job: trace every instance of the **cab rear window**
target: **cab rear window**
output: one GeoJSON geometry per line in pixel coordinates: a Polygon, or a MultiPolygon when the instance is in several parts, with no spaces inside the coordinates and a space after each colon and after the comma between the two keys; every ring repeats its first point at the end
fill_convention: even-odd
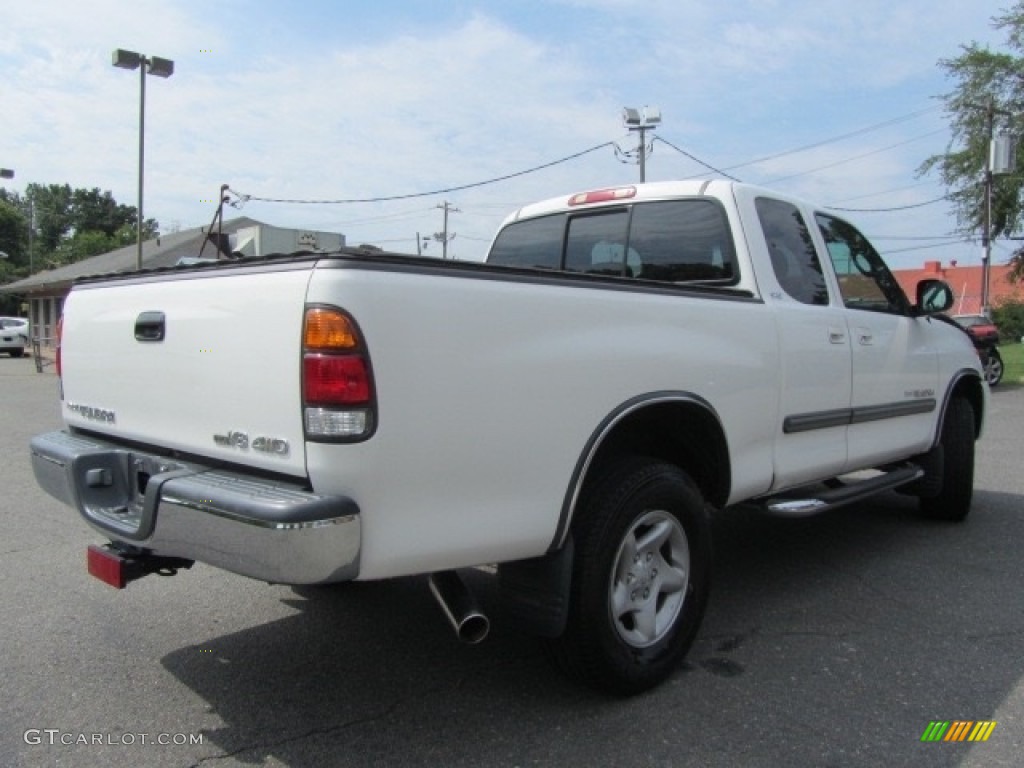
{"type": "Polygon", "coordinates": [[[738,279],[735,250],[725,213],[717,202],[704,198],[639,203],[571,214],[563,213],[512,223],[499,233],[488,259],[491,264],[549,269],[675,283],[735,284],[738,279]]]}

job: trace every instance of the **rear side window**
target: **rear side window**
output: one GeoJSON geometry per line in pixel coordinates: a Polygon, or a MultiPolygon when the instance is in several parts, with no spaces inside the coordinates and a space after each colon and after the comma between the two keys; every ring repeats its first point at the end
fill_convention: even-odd
{"type": "Polygon", "coordinates": [[[639,264],[638,278],[667,282],[703,282],[727,284],[734,283],[738,276],[735,262],[735,253],[724,212],[717,204],[706,200],[681,200],[642,204],[634,207],[629,242],[631,251],[635,251],[639,264]]]}
{"type": "Polygon", "coordinates": [[[594,214],[575,216],[569,219],[565,266],[565,270],[601,275],[634,277],[635,273],[627,261],[636,262],[636,258],[627,259],[627,238],[629,218],[629,210],[616,210],[594,214]]]}
{"type": "Polygon", "coordinates": [[[513,223],[505,227],[498,235],[487,259],[488,263],[516,267],[560,269],[561,265],[562,245],[565,217],[562,213],[513,223]]]}
{"type": "Polygon", "coordinates": [[[804,304],[817,305],[827,305],[830,301],[820,262],[806,223],[798,209],[790,203],[775,199],[761,197],[754,202],[768,248],[774,273],[782,289],[792,298],[804,304]]]}
{"type": "Polygon", "coordinates": [[[738,279],[735,251],[725,213],[717,203],[702,198],[634,204],[630,207],[610,208],[567,216],[561,214],[513,223],[498,234],[487,263],[513,266],[555,268],[573,272],[677,283],[734,284],[738,279]]]}

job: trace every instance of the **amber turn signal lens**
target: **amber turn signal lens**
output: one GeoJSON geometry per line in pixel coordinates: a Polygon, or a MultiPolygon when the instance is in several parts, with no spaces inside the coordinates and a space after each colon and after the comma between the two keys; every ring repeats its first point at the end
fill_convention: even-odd
{"type": "Polygon", "coordinates": [[[345,314],[337,310],[322,308],[310,308],[306,310],[303,342],[306,349],[325,349],[342,350],[353,349],[358,346],[358,338],[353,324],[345,314]]]}

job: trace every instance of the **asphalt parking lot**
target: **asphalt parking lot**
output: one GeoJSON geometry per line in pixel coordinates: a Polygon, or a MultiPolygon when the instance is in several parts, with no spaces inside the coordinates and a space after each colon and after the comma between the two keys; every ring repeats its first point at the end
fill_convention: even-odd
{"type": "Polygon", "coordinates": [[[85,547],[99,541],[74,514],[42,493],[31,475],[27,446],[30,435],[59,426],[54,376],[36,373],[32,360],[0,358],[0,492],[4,530],[0,538],[0,598],[3,645],[0,708],[0,765],[7,766],[708,766],[1019,766],[1024,749],[1024,471],[1024,387],[996,387],[987,437],[979,444],[975,505],[966,525],[937,524],[917,518],[912,501],[897,494],[811,519],[781,520],[730,510],[716,520],[716,577],[709,613],[686,665],[664,686],[642,697],[619,701],[578,688],[550,670],[537,643],[503,617],[487,574],[469,573],[493,619],[491,636],[478,647],[458,644],[421,579],[300,590],[265,585],[200,565],[173,578],[149,577],[118,592],[86,576],[85,547]],[[933,720],[997,722],[985,743],[921,742],[922,733],[933,720]]]}

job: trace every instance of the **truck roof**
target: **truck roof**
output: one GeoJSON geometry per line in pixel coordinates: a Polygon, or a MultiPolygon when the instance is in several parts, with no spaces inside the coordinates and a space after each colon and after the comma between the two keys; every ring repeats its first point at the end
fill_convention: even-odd
{"type": "Polygon", "coordinates": [[[550,198],[527,205],[511,213],[501,226],[517,220],[573,209],[599,207],[619,204],[625,201],[633,201],[704,195],[718,196],[727,194],[738,182],[719,179],[695,179],[687,180],[665,181],[618,185],[585,190],[550,198]]]}
{"type": "Polygon", "coordinates": [[[499,229],[514,221],[570,210],[582,210],[616,205],[629,201],[653,200],[692,196],[729,197],[738,189],[752,190],[799,204],[808,202],[789,194],[747,183],[724,179],[689,179],[615,185],[590,189],[562,195],[526,205],[514,211],[506,217],[499,229]]]}

